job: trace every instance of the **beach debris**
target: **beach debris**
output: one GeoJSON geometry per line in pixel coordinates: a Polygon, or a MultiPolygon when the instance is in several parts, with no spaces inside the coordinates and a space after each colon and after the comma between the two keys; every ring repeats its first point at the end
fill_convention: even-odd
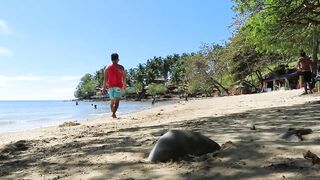
{"type": "Polygon", "coordinates": [[[224,150],[235,147],[234,143],[231,141],[227,141],[227,142],[221,145],[221,149],[224,150]]]}
{"type": "Polygon", "coordinates": [[[308,150],[306,153],[303,153],[304,158],[308,160],[311,160],[313,165],[316,164],[320,164],[320,158],[315,154],[308,150]]]}
{"type": "Polygon", "coordinates": [[[13,153],[19,151],[25,151],[30,147],[30,143],[28,141],[24,140],[20,140],[14,143],[11,143],[5,146],[3,150],[0,152],[5,153],[13,153]]]}
{"type": "Polygon", "coordinates": [[[277,162],[273,162],[268,165],[262,167],[266,168],[270,168],[276,170],[280,170],[284,171],[289,170],[299,170],[308,169],[312,166],[305,161],[305,159],[301,158],[280,158],[282,159],[274,160],[277,162]]]}
{"type": "Polygon", "coordinates": [[[301,136],[306,135],[312,133],[312,130],[310,129],[303,129],[303,128],[301,129],[289,128],[287,132],[281,134],[280,137],[282,139],[284,139],[291,142],[299,142],[303,140],[303,137],[301,136]]]}
{"type": "Polygon", "coordinates": [[[297,165],[297,162],[296,164],[293,160],[292,162],[288,162],[273,164],[271,164],[265,167],[270,168],[271,168],[275,170],[301,170],[305,168],[305,167],[297,165]]]}
{"type": "Polygon", "coordinates": [[[187,155],[198,156],[220,150],[220,145],[215,142],[207,137],[200,134],[200,133],[183,130],[170,130],[162,136],[161,136],[154,147],[150,153],[148,157],[148,162],[161,162],[176,161],[186,156],[187,155]]]}
{"type": "Polygon", "coordinates": [[[70,122],[72,121],[68,122],[64,122],[63,124],[59,125],[59,127],[67,127],[80,125],[80,123],[74,122],[70,122]]]}

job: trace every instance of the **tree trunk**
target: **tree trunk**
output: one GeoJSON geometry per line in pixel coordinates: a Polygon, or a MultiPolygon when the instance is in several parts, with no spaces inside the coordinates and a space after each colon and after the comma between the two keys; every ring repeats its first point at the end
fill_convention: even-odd
{"type": "Polygon", "coordinates": [[[312,70],[313,72],[317,72],[318,58],[319,49],[320,41],[319,32],[317,28],[316,26],[313,32],[312,48],[312,58],[314,65],[312,70]]]}
{"type": "MultiPolygon", "coordinates": [[[[217,81],[213,79],[212,80],[214,84],[216,84],[222,88],[227,94],[228,95],[230,95],[229,91],[224,87],[217,81]]],[[[220,91],[219,88],[218,90],[220,91]]]]}
{"type": "Polygon", "coordinates": [[[264,89],[263,88],[263,78],[261,72],[258,70],[255,72],[257,77],[258,77],[261,87],[260,90],[264,89]]]}

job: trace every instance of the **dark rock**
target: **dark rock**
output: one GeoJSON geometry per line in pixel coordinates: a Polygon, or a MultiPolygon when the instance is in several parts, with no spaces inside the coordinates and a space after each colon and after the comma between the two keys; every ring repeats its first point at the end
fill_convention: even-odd
{"type": "Polygon", "coordinates": [[[280,138],[283,139],[284,139],[291,142],[299,142],[303,140],[303,137],[301,136],[312,133],[312,130],[310,129],[301,129],[289,128],[288,131],[280,135],[280,138]]]}
{"type": "Polygon", "coordinates": [[[171,160],[175,161],[187,155],[199,156],[208,153],[220,150],[220,145],[213,141],[207,137],[195,132],[193,132],[182,130],[171,130],[161,136],[152,150],[149,155],[148,161],[153,162],[167,162],[171,160]]]}

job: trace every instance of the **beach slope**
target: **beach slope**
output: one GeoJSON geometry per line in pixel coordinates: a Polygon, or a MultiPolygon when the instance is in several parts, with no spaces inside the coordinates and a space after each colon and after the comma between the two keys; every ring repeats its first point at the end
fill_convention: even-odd
{"type": "Polygon", "coordinates": [[[132,179],[304,179],[320,177],[319,165],[312,165],[311,161],[303,159],[303,153],[308,150],[320,156],[320,98],[318,94],[301,96],[302,90],[292,90],[248,95],[212,98],[177,103],[125,115],[117,119],[107,117],[77,124],[69,124],[14,133],[0,134],[0,179],[132,179]],[[221,145],[222,149],[218,152],[206,154],[200,157],[192,157],[176,162],[154,164],[147,162],[147,158],[157,139],[170,129],[182,129],[198,132],[207,136],[221,145]],[[280,138],[281,134],[286,132],[290,128],[311,128],[313,133],[303,136],[303,141],[290,141],[280,138]]]}

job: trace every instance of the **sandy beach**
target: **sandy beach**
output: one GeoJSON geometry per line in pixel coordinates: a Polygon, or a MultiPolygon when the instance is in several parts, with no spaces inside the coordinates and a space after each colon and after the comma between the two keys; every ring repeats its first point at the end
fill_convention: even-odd
{"type": "Polygon", "coordinates": [[[57,126],[37,129],[21,132],[0,134],[0,179],[316,179],[320,177],[319,165],[312,165],[311,161],[303,158],[303,153],[308,150],[320,156],[320,94],[305,95],[301,96],[302,90],[293,90],[247,95],[210,98],[191,100],[187,102],[183,101],[134,113],[124,115],[117,119],[106,117],[81,123],[74,126],[57,126]],[[217,142],[223,147],[219,152],[211,153],[202,156],[185,159],[178,162],[160,163],[155,164],[147,162],[147,157],[157,139],[170,129],[184,129],[199,132],[217,142]],[[304,140],[300,142],[292,142],[279,138],[280,134],[286,132],[289,128],[311,128],[313,133],[303,136],[304,140]],[[254,124],[255,130],[251,129],[254,124]]]}

